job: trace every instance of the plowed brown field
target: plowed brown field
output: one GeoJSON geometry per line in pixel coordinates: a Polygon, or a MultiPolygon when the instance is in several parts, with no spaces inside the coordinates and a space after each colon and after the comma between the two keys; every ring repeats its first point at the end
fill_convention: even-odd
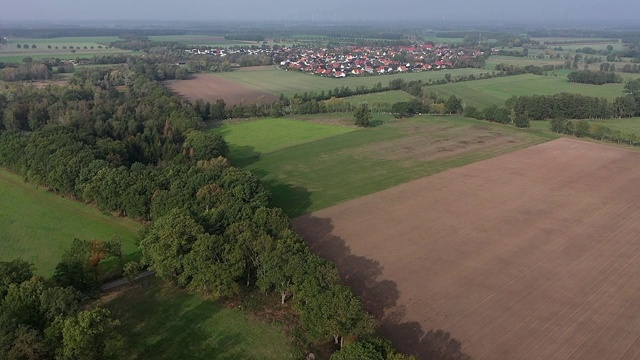
{"type": "Polygon", "coordinates": [[[421,359],[453,358],[496,359],[640,359],[640,152],[564,138],[434,175],[310,214],[295,220],[294,225],[319,255],[335,261],[346,282],[363,298],[368,309],[381,319],[384,332],[401,350],[419,355],[421,359]]]}
{"type": "Polygon", "coordinates": [[[222,78],[213,74],[196,74],[187,80],[174,80],[166,81],[165,84],[174,94],[185,97],[191,101],[201,99],[212,103],[219,99],[223,99],[227,105],[234,105],[242,103],[247,104],[270,104],[279,97],[273,95],[233,81],[222,78]]]}

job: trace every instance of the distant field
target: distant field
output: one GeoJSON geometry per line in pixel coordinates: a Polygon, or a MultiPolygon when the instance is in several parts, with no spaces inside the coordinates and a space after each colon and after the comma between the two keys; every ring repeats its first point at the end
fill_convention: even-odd
{"type": "Polygon", "coordinates": [[[431,79],[436,80],[444,79],[446,73],[452,76],[486,73],[487,69],[476,69],[470,68],[435,71],[429,71],[418,73],[399,74],[357,77],[349,77],[342,79],[337,79],[317,76],[310,74],[293,71],[287,71],[278,69],[272,66],[245,68],[230,72],[214,74],[215,76],[234,81],[277,96],[282,93],[288,96],[306,91],[314,91],[318,92],[332,90],[337,87],[347,86],[353,89],[358,86],[364,86],[371,87],[379,82],[384,86],[388,85],[389,81],[400,78],[406,81],[417,80],[427,81],[431,79]]]}
{"type": "Polygon", "coordinates": [[[213,103],[219,99],[223,99],[227,105],[234,105],[242,103],[247,104],[267,103],[270,104],[277,100],[277,96],[243,84],[209,73],[193,74],[188,80],[173,80],[165,81],[164,84],[175,94],[188,99],[193,102],[199,99],[213,103]]]}
{"type": "Polygon", "coordinates": [[[226,308],[219,302],[204,300],[197,295],[189,294],[168,284],[163,285],[160,280],[148,280],[144,286],[133,288],[119,294],[114,298],[106,298],[104,306],[110,309],[114,317],[121,321],[121,330],[124,340],[124,350],[119,359],[141,360],[170,359],[191,359],[195,360],[216,359],[236,360],[253,359],[297,359],[302,358],[294,350],[283,333],[276,326],[259,322],[251,319],[244,313],[238,310],[226,308]]]}
{"type": "Polygon", "coordinates": [[[115,48],[106,49],[110,42],[117,41],[118,37],[62,37],[60,38],[50,38],[45,39],[41,38],[12,38],[8,44],[0,45],[0,62],[22,62],[22,58],[29,57],[35,60],[54,57],[64,59],[75,59],[79,57],[93,57],[93,55],[119,53],[131,53],[131,51],[123,50],[115,48]],[[17,49],[16,44],[24,45],[28,44],[30,49],[17,49]],[[77,52],[71,53],[72,49],[67,48],[72,45],[77,52]],[[36,45],[35,49],[31,49],[31,45],[36,45]],[[48,45],[51,45],[52,49],[48,49],[48,45]],[[67,49],[61,47],[66,45],[67,49]],[[100,50],[98,46],[104,47],[100,50]],[[57,45],[58,49],[54,49],[57,45]],[[87,49],[83,49],[86,45],[87,49]],[[91,49],[92,45],[95,48],[91,49]]]}
{"type": "Polygon", "coordinates": [[[527,74],[521,75],[439,85],[425,87],[425,91],[434,92],[440,97],[447,98],[453,94],[463,99],[466,104],[482,109],[492,105],[503,105],[506,100],[513,96],[534,95],[550,95],[563,92],[576,93],[588,96],[604,97],[610,99],[624,95],[624,84],[591,85],[571,83],[563,76],[541,76],[527,74]]]}
{"type": "Polygon", "coordinates": [[[116,236],[122,241],[125,254],[132,254],[138,250],[134,242],[141,225],[128,219],[118,218],[103,214],[93,207],[68,199],[26,183],[19,177],[0,168],[0,230],[0,260],[4,261],[19,258],[34,263],[38,274],[50,276],[63,253],[75,238],[109,240],[116,236]]]}
{"type": "Polygon", "coordinates": [[[344,98],[344,100],[348,101],[353,104],[359,104],[365,102],[371,104],[378,103],[382,103],[393,104],[397,102],[409,101],[415,98],[413,96],[403,91],[396,90],[377,93],[375,93],[360,95],[344,98]]]}
{"type": "Polygon", "coordinates": [[[531,40],[538,41],[542,44],[543,43],[549,41],[563,41],[567,42],[570,41],[574,43],[570,44],[548,45],[547,46],[552,49],[555,47],[561,47],[565,50],[572,50],[574,51],[579,48],[589,47],[593,48],[597,50],[605,50],[608,44],[614,46],[614,50],[622,50],[623,46],[619,39],[591,38],[536,38],[532,37],[531,40]],[[589,43],[589,41],[598,41],[598,43],[589,43]]]}
{"type": "MultiPolygon", "coordinates": [[[[451,168],[467,164],[542,142],[547,141],[552,135],[518,130],[514,128],[457,117],[423,117],[391,121],[378,127],[351,131],[324,128],[320,130],[317,124],[307,122],[294,126],[289,121],[275,120],[262,120],[224,127],[222,131],[231,147],[231,160],[258,174],[272,193],[274,205],[283,208],[289,215],[294,216],[320,209],[451,168]],[[308,133],[319,134],[310,138],[308,133]]],[[[321,115],[328,118],[332,115],[321,115]]]]}
{"type": "Polygon", "coordinates": [[[263,42],[248,41],[226,40],[223,36],[201,35],[164,35],[162,36],[148,36],[153,41],[158,41],[177,42],[189,45],[200,46],[219,46],[223,47],[238,46],[243,46],[261,44],[263,42]]]}
{"type": "Polygon", "coordinates": [[[502,63],[516,66],[523,67],[529,65],[539,66],[548,65],[564,65],[564,59],[540,59],[533,57],[518,57],[508,56],[492,55],[486,60],[485,64],[485,68],[491,70],[495,70],[495,66],[502,63]]]}
{"type": "Polygon", "coordinates": [[[243,165],[251,162],[261,155],[280,149],[314,141],[355,131],[355,128],[336,126],[330,126],[308,122],[280,118],[276,119],[263,119],[225,126],[214,130],[224,136],[227,143],[234,144],[230,150],[229,159],[236,165],[243,165]],[[248,144],[243,146],[238,144],[248,144]]]}

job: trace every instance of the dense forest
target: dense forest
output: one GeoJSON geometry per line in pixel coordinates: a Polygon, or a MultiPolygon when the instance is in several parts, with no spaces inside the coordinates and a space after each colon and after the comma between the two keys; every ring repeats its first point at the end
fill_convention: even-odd
{"type": "MultiPolygon", "coordinates": [[[[282,304],[289,304],[299,317],[303,346],[331,339],[341,346],[345,337],[355,338],[375,333],[374,319],[364,311],[362,303],[348,287],[341,285],[335,265],[311,253],[303,240],[291,230],[288,217],[279,209],[269,206],[269,194],[251,172],[233,167],[225,158],[229,148],[220,136],[203,130],[206,120],[197,106],[173,96],[158,81],[159,66],[140,60],[112,69],[91,69],[76,72],[67,86],[49,86],[43,89],[17,84],[7,87],[0,96],[0,110],[3,120],[0,130],[0,165],[23,176],[26,181],[87,203],[94,204],[104,211],[150,222],[139,241],[144,263],[161,278],[192,291],[215,297],[237,296],[248,291],[279,292],[282,304]]],[[[37,322],[39,331],[47,328],[47,314],[40,310],[6,328],[8,343],[0,345],[0,354],[5,358],[37,322]]],[[[89,289],[84,276],[79,280],[73,276],[65,285],[89,289]]],[[[370,355],[379,358],[401,357],[386,346],[384,355],[370,355]]],[[[88,273],[87,262],[79,261],[80,275],[88,273]]],[[[359,346],[357,342],[345,347],[345,351],[359,346]]]]}

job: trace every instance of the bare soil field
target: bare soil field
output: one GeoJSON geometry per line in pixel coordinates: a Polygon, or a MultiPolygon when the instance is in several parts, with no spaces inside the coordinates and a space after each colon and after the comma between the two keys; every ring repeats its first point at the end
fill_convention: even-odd
{"type": "Polygon", "coordinates": [[[193,101],[200,99],[205,101],[214,102],[218,99],[223,99],[227,105],[233,105],[243,103],[247,104],[262,103],[271,103],[277,99],[277,96],[253,88],[212,74],[193,74],[189,80],[174,80],[166,81],[165,84],[173,93],[193,101]]]}
{"type": "Polygon", "coordinates": [[[563,138],[417,180],[295,219],[294,224],[316,253],[335,262],[346,282],[363,298],[368,309],[381,320],[383,331],[401,350],[428,359],[640,359],[640,221],[640,153],[610,146],[563,138]]]}

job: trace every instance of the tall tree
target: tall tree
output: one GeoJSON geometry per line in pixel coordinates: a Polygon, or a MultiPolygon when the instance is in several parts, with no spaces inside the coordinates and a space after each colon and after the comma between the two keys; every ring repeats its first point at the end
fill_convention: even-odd
{"type": "Polygon", "coordinates": [[[354,123],[356,126],[363,127],[369,127],[371,124],[372,115],[369,106],[366,104],[362,104],[355,110],[354,115],[354,123]]]}
{"type": "Polygon", "coordinates": [[[167,214],[156,220],[150,227],[140,243],[144,260],[150,265],[150,269],[156,271],[157,275],[164,279],[170,279],[177,280],[179,275],[184,271],[184,266],[183,259],[191,250],[194,243],[200,235],[204,234],[204,229],[189,215],[187,211],[179,209],[173,209],[167,214]]]}
{"type": "Polygon", "coordinates": [[[119,322],[110,318],[110,313],[107,309],[95,308],[94,309],[82,311],[75,316],[70,317],[65,320],[63,330],[63,345],[62,358],[72,360],[95,360],[116,359],[117,353],[122,343],[115,329],[119,326],[119,322]]]}

